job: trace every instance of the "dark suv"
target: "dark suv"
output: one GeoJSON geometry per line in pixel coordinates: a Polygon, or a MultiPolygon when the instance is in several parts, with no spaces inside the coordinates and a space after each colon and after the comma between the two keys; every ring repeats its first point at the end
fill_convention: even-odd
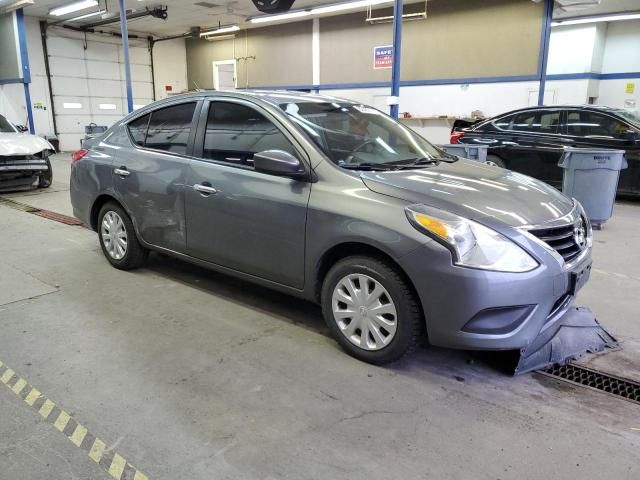
{"type": "Polygon", "coordinates": [[[618,188],[618,194],[640,196],[640,114],[625,110],[599,106],[555,106],[550,107],[534,107],[512,111],[452,132],[451,143],[474,144],[485,144],[489,146],[487,159],[489,163],[535,177],[557,187],[562,185],[562,169],[557,165],[565,147],[625,149],[628,168],[621,172],[618,188]]]}

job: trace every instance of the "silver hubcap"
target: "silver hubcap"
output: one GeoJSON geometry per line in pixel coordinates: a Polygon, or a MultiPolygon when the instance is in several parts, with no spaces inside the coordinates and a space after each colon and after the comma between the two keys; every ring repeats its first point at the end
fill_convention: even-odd
{"type": "Polygon", "coordinates": [[[395,335],[397,327],[397,312],[391,296],[381,284],[369,276],[358,274],[351,274],[341,279],[337,284],[333,292],[332,301],[333,316],[342,334],[352,343],[365,350],[377,350],[381,349],[390,343],[395,335]]]}
{"type": "Polygon", "coordinates": [[[494,166],[498,167],[498,165],[494,162],[490,160],[488,160],[484,162],[486,164],[490,166],[494,166]]]}
{"type": "Polygon", "coordinates": [[[101,236],[104,246],[110,257],[116,260],[122,259],[126,253],[127,249],[127,235],[124,223],[121,217],[115,211],[109,211],[104,215],[101,227],[101,236]]]}

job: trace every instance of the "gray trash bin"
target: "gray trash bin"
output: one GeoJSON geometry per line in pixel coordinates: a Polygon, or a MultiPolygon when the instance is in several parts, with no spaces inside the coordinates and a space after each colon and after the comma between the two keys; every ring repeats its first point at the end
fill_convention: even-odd
{"type": "Polygon", "coordinates": [[[446,144],[439,146],[448,153],[454,155],[468,159],[482,162],[486,161],[488,145],[478,145],[456,144],[446,144]]]}
{"type": "Polygon", "coordinates": [[[571,148],[566,147],[558,165],[564,169],[563,180],[563,193],[578,200],[584,208],[594,228],[599,229],[612,215],[620,170],[627,168],[627,163],[622,150],[571,148]]]}

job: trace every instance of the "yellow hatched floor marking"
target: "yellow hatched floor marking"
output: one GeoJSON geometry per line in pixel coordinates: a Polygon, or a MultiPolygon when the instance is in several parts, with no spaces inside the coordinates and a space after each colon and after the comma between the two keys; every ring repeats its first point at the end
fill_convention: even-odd
{"type": "Polygon", "coordinates": [[[87,433],[87,429],[83,426],[79,424],[78,424],[76,428],[70,438],[71,442],[75,444],[76,446],[80,447],[87,433]]]}
{"type": "Polygon", "coordinates": [[[105,450],[106,446],[104,442],[98,438],[96,438],[92,447],[88,455],[93,460],[97,463],[99,463],[105,450]]]}
{"type": "Polygon", "coordinates": [[[42,417],[47,418],[55,406],[55,404],[51,401],[52,400],[46,399],[44,403],[40,409],[39,412],[42,417]]]}
{"type": "Polygon", "coordinates": [[[126,465],[126,460],[118,454],[116,452],[113,457],[112,462],[109,469],[109,474],[114,478],[119,480],[121,477],[123,472],[126,465]]]}
{"type": "Polygon", "coordinates": [[[15,372],[9,368],[5,371],[5,373],[0,377],[0,381],[2,381],[2,383],[6,384],[14,374],[15,372]]]}
{"type": "Polygon", "coordinates": [[[27,384],[27,383],[24,379],[20,378],[19,378],[12,388],[12,391],[17,394],[20,394],[23,389],[27,384]]]}
{"type": "Polygon", "coordinates": [[[25,401],[29,406],[33,406],[33,405],[37,399],[41,396],[41,392],[35,388],[32,388],[32,389],[28,395],[26,396],[25,401]]]}
{"type": "Polygon", "coordinates": [[[36,410],[47,422],[52,424],[56,429],[64,434],[73,444],[86,452],[88,456],[116,480],[123,480],[123,475],[128,480],[149,480],[146,475],[139,471],[118,453],[114,452],[110,464],[106,462],[100,463],[108,448],[105,442],[89,433],[87,428],[75,421],[67,412],[60,408],[58,414],[49,418],[56,407],[56,404],[40,392],[37,388],[33,387],[24,379],[18,376],[16,382],[11,386],[7,383],[17,374],[0,361],[0,381],[6,385],[11,391],[23,398],[26,404],[36,410]],[[65,429],[73,419],[75,426],[72,433],[65,433],[65,429]],[[88,435],[93,441],[85,441],[88,435]]]}
{"type": "Polygon", "coordinates": [[[54,423],[54,426],[61,432],[63,431],[70,419],[70,416],[65,411],[61,411],[61,412],[58,417],[54,423]]]}

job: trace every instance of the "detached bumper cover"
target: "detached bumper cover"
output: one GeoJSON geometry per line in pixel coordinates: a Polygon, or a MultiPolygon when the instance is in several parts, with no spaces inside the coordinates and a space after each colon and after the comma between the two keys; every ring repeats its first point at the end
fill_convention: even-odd
{"type": "Polygon", "coordinates": [[[516,375],[540,369],[556,364],[563,365],[588,353],[600,352],[607,348],[613,348],[619,345],[617,340],[604,329],[599,323],[591,310],[585,307],[571,307],[562,317],[547,328],[542,330],[532,343],[520,350],[520,358],[513,375],[516,375]]]}

